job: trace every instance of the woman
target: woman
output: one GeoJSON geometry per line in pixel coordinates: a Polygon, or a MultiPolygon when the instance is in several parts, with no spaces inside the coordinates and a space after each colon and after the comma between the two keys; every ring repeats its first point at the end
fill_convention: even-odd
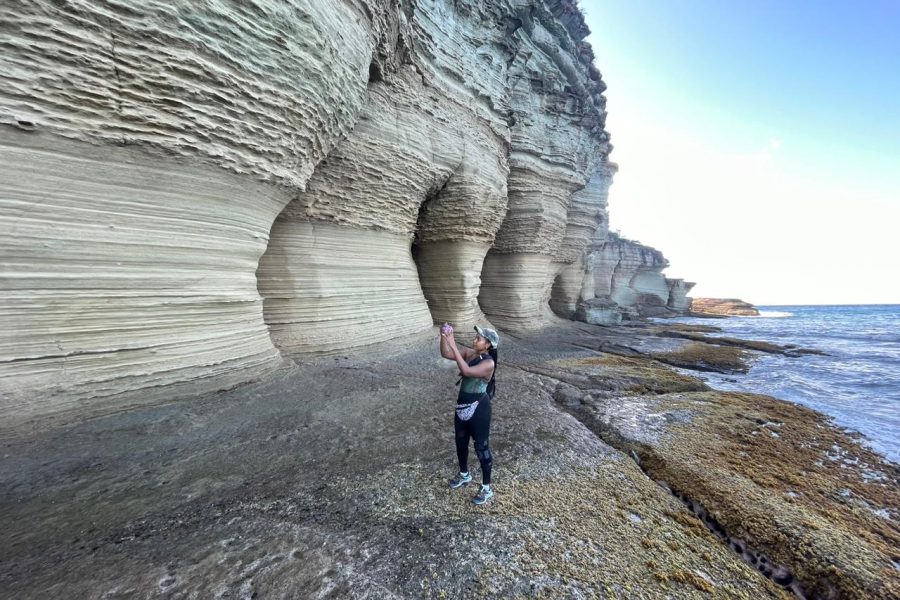
{"type": "Polygon", "coordinates": [[[482,487],[473,499],[474,504],[481,505],[488,501],[493,495],[491,484],[492,455],[489,446],[489,436],[491,416],[491,399],[493,395],[494,375],[497,362],[497,348],[499,344],[499,335],[492,329],[475,327],[476,334],[472,348],[458,347],[451,327],[446,325],[442,328],[440,348],[442,357],[455,361],[461,374],[460,388],[454,420],[456,446],[460,472],[448,483],[451,488],[458,488],[472,481],[472,477],[468,471],[468,451],[470,438],[474,439],[474,447],[482,469],[482,487]]]}

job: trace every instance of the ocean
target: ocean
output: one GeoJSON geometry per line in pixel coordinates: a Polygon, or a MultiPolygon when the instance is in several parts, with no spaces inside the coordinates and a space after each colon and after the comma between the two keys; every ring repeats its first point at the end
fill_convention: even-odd
{"type": "Polygon", "coordinates": [[[743,375],[701,374],[713,388],[762,393],[807,406],[832,417],[835,425],[862,433],[864,443],[894,462],[900,462],[900,305],[811,305],[807,306],[758,306],[760,317],[732,317],[725,319],[679,318],[677,322],[717,326],[724,330],[719,335],[794,345],[825,351],[827,356],[810,355],[794,358],[761,353],[753,362],[750,371],[743,375]]]}

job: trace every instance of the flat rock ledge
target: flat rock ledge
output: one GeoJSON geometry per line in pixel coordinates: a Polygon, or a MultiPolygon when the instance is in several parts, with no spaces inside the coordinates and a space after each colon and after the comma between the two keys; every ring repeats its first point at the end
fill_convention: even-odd
{"type": "Polygon", "coordinates": [[[855,435],[834,427],[825,416],[807,408],[764,395],[710,390],[699,380],[672,371],[648,357],[625,358],[607,354],[588,358],[556,360],[553,367],[564,372],[555,393],[557,401],[609,444],[633,457],[647,474],[682,500],[704,525],[756,569],[801,598],[892,598],[900,596],[900,571],[895,551],[900,545],[900,468],[859,443],[855,435]],[[629,385],[616,389],[607,382],[621,378],[611,373],[631,374],[629,385]]]}
{"type": "Polygon", "coordinates": [[[757,308],[751,304],[742,300],[736,299],[706,298],[692,298],[689,309],[691,313],[696,316],[716,315],[721,316],[759,316],[759,312],[757,308]]]}
{"type": "Polygon", "coordinates": [[[648,357],[695,341],[656,336],[650,328],[604,328],[578,323],[551,327],[530,338],[504,337],[492,434],[495,498],[484,508],[470,504],[473,488],[449,491],[445,482],[455,469],[452,426],[455,367],[437,356],[436,334],[358,353],[289,366],[235,389],[92,418],[30,423],[5,439],[0,470],[0,596],[20,598],[287,597],[348,598],[792,598],[798,591],[810,598],[897,598],[898,471],[814,412],[764,396],[719,392],[648,357]],[[721,540],[772,561],[770,577],[721,540]]]}

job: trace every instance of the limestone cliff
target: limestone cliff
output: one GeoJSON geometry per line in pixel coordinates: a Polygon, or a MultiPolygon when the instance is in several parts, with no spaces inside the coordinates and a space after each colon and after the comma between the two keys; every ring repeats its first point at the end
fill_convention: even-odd
{"type": "Polygon", "coordinates": [[[304,189],[317,164],[354,125],[365,100],[370,59],[396,25],[397,15],[348,2],[112,2],[66,3],[38,1],[0,6],[0,74],[0,122],[4,131],[0,141],[0,237],[5,301],[0,317],[0,387],[4,417],[76,408],[86,399],[100,397],[180,383],[219,388],[253,377],[276,363],[279,355],[268,335],[254,273],[273,222],[296,190],[304,189]]]}
{"type": "Polygon", "coordinates": [[[694,284],[678,279],[667,279],[662,272],[669,264],[660,251],[634,241],[626,239],[613,232],[604,237],[596,239],[588,248],[589,254],[585,260],[590,264],[579,306],[576,310],[576,318],[597,324],[617,323],[623,318],[656,317],[678,316],[687,312],[689,303],[688,292],[694,284]]]}
{"type": "Polygon", "coordinates": [[[604,163],[585,188],[573,195],[567,217],[566,234],[559,249],[555,254],[551,269],[554,276],[549,303],[553,311],[566,318],[573,318],[580,300],[593,297],[592,286],[587,283],[594,265],[588,260],[587,249],[592,242],[596,243],[606,238],[608,231],[608,223],[607,202],[611,183],[618,166],[613,163],[604,163]]]}
{"type": "Polygon", "coordinates": [[[696,284],[693,282],[687,282],[682,279],[672,279],[666,278],[666,282],[669,287],[669,295],[667,303],[668,308],[682,314],[687,314],[690,309],[692,299],[687,296],[690,291],[696,284]]]}
{"type": "Polygon", "coordinates": [[[486,318],[510,331],[543,325],[550,296],[571,306],[584,284],[584,246],[606,224],[606,196],[614,170],[605,126],[604,86],[584,38],[588,30],[571,3],[539,0],[440,1],[292,0],[62,3],[38,0],[0,7],[0,128],[0,242],[5,300],[0,316],[0,410],[9,423],[37,414],[120,403],[126,391],[134,403],[171,395],[177,389],[220,389],[257,376],[277,364],[281,354],[333,353],[419,331],[445,319],[464,326],[486,318]]]}

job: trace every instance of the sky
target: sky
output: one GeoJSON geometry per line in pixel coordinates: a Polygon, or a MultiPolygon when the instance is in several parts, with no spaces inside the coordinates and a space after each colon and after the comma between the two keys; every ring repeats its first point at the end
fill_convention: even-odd
{"type": "Polygon", "coordinates": [[[614,147],[611,159],[620,165],[610,192],[610,228],[662,251],[671,263],[666,275],[696,281],[693,297],[737,297],[758,305],[900,303],[900,0],[847,2],[800,0],[581,0],[596,60],[607,86],[607,125],[614,147]]]}

